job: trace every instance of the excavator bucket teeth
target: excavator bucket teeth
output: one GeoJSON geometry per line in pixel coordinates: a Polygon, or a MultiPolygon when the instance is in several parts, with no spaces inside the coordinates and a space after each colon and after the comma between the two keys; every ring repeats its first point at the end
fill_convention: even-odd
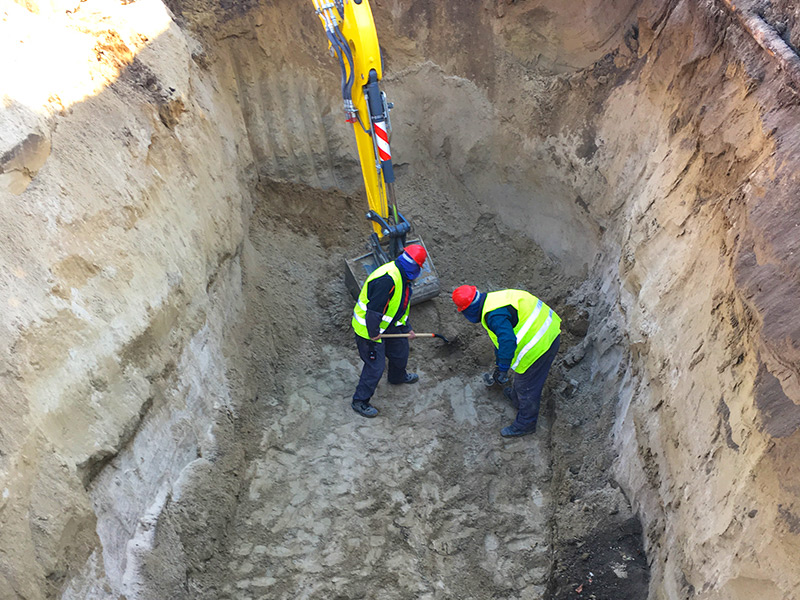
{"type": "MultiPolygon", "coordinates": [[[[366,279],[372,271],[380,266],[372,252],[355,258],[346,260],[345,277],[345,285],[355,300],[357,298],[366,279]]],[[[439,279],[429,254],[421,269],[420,275],[413,282],[412,305],[429,300],[439,295],[440,291],[439,279]]],[[[425,246],[421,239],[409,240],[405,245],[417,244],[425,246]]]]}

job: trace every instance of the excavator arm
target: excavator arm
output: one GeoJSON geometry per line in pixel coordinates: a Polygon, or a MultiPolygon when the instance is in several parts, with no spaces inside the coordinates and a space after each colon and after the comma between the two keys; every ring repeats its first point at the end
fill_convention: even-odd
{"type": "MultiPolygon", "coordinates": [[[[382,58],[373,16],[368,0],[312,0],[317,14],[323,24],[331,55],[338,58],[341,74],[341,90],[346,121],[351,124],[355,135],[361,169],[369,207],[366,217],[372,222],[373,231],[370,237],[370,254],[347,261],[346,282],[351,292],[355,296],[369,273],[375,268],[397,257],[406,245],[411,225],[397,208],[394,189],[395,179],[390,146],[391,125],[388,111],[392,108],[379,84],[383,76],[382,58]]],[[[416,281],[414,301],[419,302],[436,296],[439,292],[439,282],[429,258],[416,281]]],[[[423,244],[419,238],[412,243],[423,244]]]]}
{"type": "MultiPolygon", "coordinates": [[[[346,121],[352,124],[355,137],[370,210],[387,224],[400,222],[393,196],[394,175],[391,158],[389,108],[379,84],[383,76],[381,54],[374,22],[368,0],[335,1],[313,0],[316,11],[324,26],[331,53],[338,57],[342,73],[342,92],[346,121]]],[[[374,232],[381,238],[389,234],[379,221],[373,221],[374,232]]]]}

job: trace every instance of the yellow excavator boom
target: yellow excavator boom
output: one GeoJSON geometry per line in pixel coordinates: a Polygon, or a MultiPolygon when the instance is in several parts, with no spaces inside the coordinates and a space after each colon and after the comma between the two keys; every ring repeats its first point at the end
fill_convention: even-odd
{"type": "MultiPolygon", "coordinates": [[[[377,83],[383,76],[380,48],[371,9],[368,0],[335,2],[323,0],[312,0],[317,13],[325,28],[331,52],[339,55],[343,70],[343,89],[346,117],[353,126],[369,206],[371,210],[388,222],[396,217],[390,210],[387,194],[387,183],[384,172],[385,168],[391,168],[388,134],[384,150],[390,157],[384,161],[375,137],[385,131],[380,124],[388,122],[388,115],[382,114],[385,110],[379,110],[377,115],[371,115],[368,103],[368,93],[378,96],[370,101],[373,107],[385,104],[377,83]],[[373,117],[385,117],[374,123],[373,117]],[[361,90],[367,85],[367,94],[361,90]]],[[[385,236],[384,228],[377,222],[373,222],[374,231],[381,237],[385,236]]],[[[389,184],[393,183],[393,173],[389,184]]]]}

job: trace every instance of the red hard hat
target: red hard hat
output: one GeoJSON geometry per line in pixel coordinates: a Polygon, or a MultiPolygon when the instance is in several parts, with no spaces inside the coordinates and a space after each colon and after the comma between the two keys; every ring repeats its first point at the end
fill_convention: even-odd
{"type": "Polygon", "coordinates": [[[478,290],[476,286],[468,285],[462,285],[454,290],[452,294],[452,298],[459,312],[465,310],[473,301],[478,290]]]}
{"type": "Polygon", "coordinates": [[[404,248],[404,252],[408,254],[420,267],[422,267],[427,257],[427,252],[423,246],[414,244],[415,245],[410,245],[404,248]]]}

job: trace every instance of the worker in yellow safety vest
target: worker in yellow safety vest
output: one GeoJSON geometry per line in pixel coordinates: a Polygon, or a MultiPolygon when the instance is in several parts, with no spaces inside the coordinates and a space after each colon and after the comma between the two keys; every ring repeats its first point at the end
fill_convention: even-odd
{"type": "Polygon", "coordinates": [[[370,402],[384,371],[388,358],[388,370],[387,379],[390,384],[413,384],[419,380],[419,375],[405,371],[409,354],[409,340],[416,336],[408,323],[408,317],[412,290],[410,282],[418,277],[427,257],[426,249],[420,245],[408,245],[396,260],[389,262],[374,270],[367,278],[361,290],[353,312],[352,322],[357,346],[363,365],[359,381],[352,399],[352,409],[366,418],[375,417],[379,412],[370,402]],[[381,339],[382,334],[408,333],[410,337],[381,339]]]}
{"type": "Polygon", "coordinates": [[[488,386],[509,383],[509,370],[516,372],[513,384],[503,389],[503,393],[518,411],[514,422],[500,431],[503,437],[517,437],[535,432],[538,418],[542,389],[560,344],[560,318],[554,311],[536,297],[526,291],[510,289],[487,293],[482,293],[473,285],[462,285],[454,290],[452,297],[458,311],[472,323],[481,322],[495,346],[496,366],[493,372],[484,374],[484,383],[488,386]]]}

